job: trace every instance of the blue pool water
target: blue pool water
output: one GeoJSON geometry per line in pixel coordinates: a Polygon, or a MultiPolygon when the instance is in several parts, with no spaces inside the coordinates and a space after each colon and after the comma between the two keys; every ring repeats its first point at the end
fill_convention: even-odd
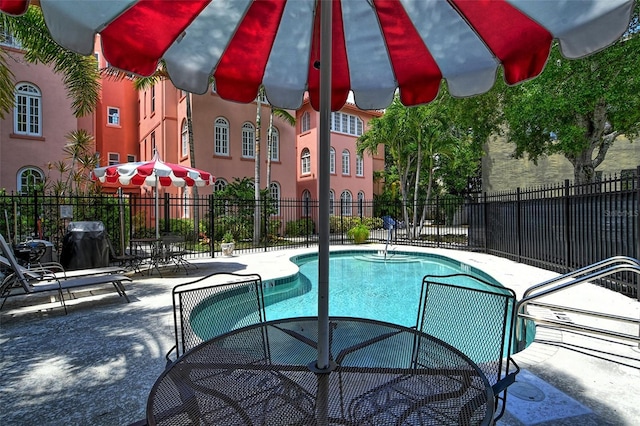
{"type": "MultiPolygon", "coordinates": [[[[495,279],[478,269],[443,256],[428,254],[407,254],[397,253],[385,259],[383,255],[375,252],[350,251],[331,253],[330,260],[329,295],[329,315],[366,318],[413,327],[416,323],[423,276],[428,275],[445,275],[465,273],[500,286],[495,279]]],[[[307,254],[290,259],[299,266],[299,273],[293,276],[263,282],[267,321],[294,317],[317,316],[317,301],[318,261],[317,254],[307,254]]],[[[225,298],[205,299],[193,311],[189,320],[193,330],[204,340],[250,323],[246,310],[231,294],[225,298]],[[220,319],[221,314],[226,321],[208,321],[213,317],[220,319]]],[[[460,346],[470,358],[477,362],[485,362],[484,355],[477,351],[479,347],[460,335],[456,335],[454,346],[460,346]]],[[[485,318],[478,316],[473,318],[460,318],[472,329],[485,329],[496,324],[487,324],[485,318]]],[[[472,278],[456,277],[455,284],[480,289],[484,284],[472,278]]],[[[447,336],[447,322],[430,324],[436,336],[447,336]]],[[[450,308],[442,315],[457,319],[457,303],[452,299],[450,308]]],[[[534,323],[524,325],[528,328],[528,346],[534,335],[534,323]]],[[[255,302],[249,302],[246,308],[255,310],[255,302]]],[[[460,315],[465,315],[465,307],[460,306],[460,315]]]]}
{"type": "MultiPolygon", "coordinates": [[[[442,256],[398,254],[388,256],[386,261],[383,255],[373,252],[357,252],[337,253],[333,252],[330,258],[329,297],[330,304],[329,315],[336,316],[350,316],[374,319],[409,326],[415,326],[421,289],[422,277],[428,274],[443,275],[458,273],[467,273],[494,283],[498,282],[480,270],[442,256]]],[[[265,290],[266,316],[269,320],[299,316],[317,316],[317,302],[318,260],[316,254],[301,256],[292,260],[300,267],[298,279],[289,283],[267,286],[265,290]],[[288,294],[284,300],[283,291],[288,294]]],[[[467,278],[465,282],[456,281],[461,284],[477,287],[479,282],[467,278]]]]}

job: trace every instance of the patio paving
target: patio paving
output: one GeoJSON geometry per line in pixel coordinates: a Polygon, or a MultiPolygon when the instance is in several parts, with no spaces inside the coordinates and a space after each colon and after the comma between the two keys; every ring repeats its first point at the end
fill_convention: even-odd
{"type": "MultiPolygon", "coordinates": [[[[173,321],[170,292],[174,286],[214,272],[260,273],[265,280],[292,274],[298,269],[287,260],[291,255],[312,251],[307,249],[272,252],[196,261],[198,270],[189,269],[189,275],[163,272],[163,277],[134,275],[134,281],[126,286],[131,303],[127,303],[112,291],[95,292],[71,303],[67,316],[59,304],[35,304],[33,298],[10,298],[0,313],[0,405],[0,425],[127,425],[144,417],[147,397],[151,387],[165,367],[165,354],[173,345],[173,321]]],[[[637,345],[625,344],[546,329],[538,328],[535,342],[515,357],[523,371],[510,389],[506,415],[498,425],[637,425],[640,418],[640,352],[637,345]]],[[[480,268],[521,295],[528,286],[556,276],[554,273],[485,254],[444,250],[397,247],[401,251],[414,250],[442,254],[480,268]]],[[[640,317],[640,303],[605,289],[588,284],[559,297],[586,307],[602,307],[620,315],[640,317]]],[[[363,247],[380,249],[381,245],[368,245],[363,247]]]]}

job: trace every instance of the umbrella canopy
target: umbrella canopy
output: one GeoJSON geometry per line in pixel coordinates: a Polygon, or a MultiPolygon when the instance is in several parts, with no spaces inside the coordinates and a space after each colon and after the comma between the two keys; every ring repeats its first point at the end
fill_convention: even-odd
{"type": "MultiPolygon", "coordinates": [[[[513,0],[472,1],[466,0],[345,0],[328,2],[315,0],[212,0],[173,1],[157,0],[81,1],[40,0],[46,23],[54,39],[66,48],[87,55],[93,54],[95,34],[100,33],[104,56],[112,66],[143,75],[151,75],[162,58],[176,87],[194,93],[206,93],[213,74],[217,93],[225,99],[251,103],[263,83],[269,102],[276,107],[297,109],[308,89],[313,107],[319,109],[320,28],[319,11],[325,3],[333,5],[331,35],[332,41],[331,110],[338,110],[346,102],[349,90],[353,90],[355,102],[361,109],[379,109],[388,106],[397,87],[404,105],[427,103],[435,97],[444,77],[452,96],[469,96],[485,92],[493,86],[498,66],[502,64],[507,83],[514,84],[538,75],[544,67],[553,39],[557,39],[564,55],[570,58],[581,57],[604,47],[618,38],[626,30],[634,4],[633,0],[591,0],[569,1],[513,0]]],[[[8,12],[21,13],[29,0],[0,0],[0,7],[8,12]]]]}
{"type": "MultiPolygon", "coordinates": [[[[340,110],[352,90],[356,105],[363,109],[379,109],[388,106],[397,90],[403,103],[408,106],[429,102],[435,97],[444,78],[453,96],[469,96],[486,92],[494,84],[498,67],[502,65],[507,83],[512,84],[537,76],[545,66],[553,40],[557,40],[564,55],[571,58],[581,57],[605,47],[620,37],[628,27],[635,0],[592,0],[570,1],[514,0],[200,0],[186,1],[144,0],[82,1],[40,0],[46,23],[54,39],[69,50],[88,55],[93,54],[94,35],[100,33],[104,56],[112,66],[143,75],[151,75],[162,58],[175,87],[194,93],[206,93],[213,76],[217,93],[224,99],[242,102],[253,102],[262,84],[271,105],[294,110],[301,105],[305,92],[309,93],[312,106],[320,111],[319,138],[319,188],[318,353],[317,368],[328,369],[329,176],[330,110],[340,110]]],[[[29,0],[0,0],[0,10],[16,13],[25,11],[29,0]]]]}
{"type": "Polygon", "coordinates": [[[123,163],[94,169],[91,174],[91,179],[111,183],[119,183],[123,185],[144,185],[156,187],[154,193],[155,202],[154,207],[156,236],[159,240],[159,209],[158,186],[169,186],[184,187],[212,185],[215,181],[215,177],[206,171],[171,163],[166,163],[160,160],[156,153],[152,161],[147,161],[123,163]]]}
{"type": "Polygon", "coordinates": [[[180,187],[189,186],[189,187],[196,186],[200,187],[204,186],[211,185],[215,182],[215,177],[208,172],[177,164],[162,162],[156,153],[151,161],[132,162],[97,168],[93,170],[91,175],[92,179],[102,182],[114,183],[118,182],[123,185],[172,186],[180,187]]]}

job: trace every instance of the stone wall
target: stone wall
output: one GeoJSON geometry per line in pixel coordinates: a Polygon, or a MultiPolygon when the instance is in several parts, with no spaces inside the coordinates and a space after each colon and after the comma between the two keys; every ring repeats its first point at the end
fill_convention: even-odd
{"type": "MultiPolygon", "coordinates": [[[[503,137],[494,137],[485,146],[485,155],[482,161],[482,171],[483,191],[490,192],[512,190],[518,187],[526,188],[563,182],[566,178],[573,181],[573,166],[564,156],[555,155],[539,159],[537,165],[525,159],[514,159],[512,155],[516,145],[507,142],[503,137]]],[[[620,174],[621,170],[630,169],[636,169],[640,164],[640,138],[633,143],[623,137],[617,140],[609,150],[604,161],[595,171],[602,171],[605,176],[612,174],[620,174]]]]}

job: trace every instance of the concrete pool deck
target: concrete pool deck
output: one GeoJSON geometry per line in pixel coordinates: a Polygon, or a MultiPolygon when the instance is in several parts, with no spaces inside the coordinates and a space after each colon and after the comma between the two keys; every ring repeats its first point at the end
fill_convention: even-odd
{"type": "MultiPolygon", "coordinates": [[[[134,282],[125,285],[132,303],[127,303],[112,291],[96,292],[69,302],[69,314],[65,315],[59,304],[36,304],[35,296],[9,298],[0,314],[0,425],[126,425],[144,418],[147,394],[165,366],[165,354],[173,345],[173,319],[170,293],[174,286],[214,272],[258,273],[266,280],[294,274],[298,269],[287,260],[293,255],[311,252],[315,249],[280,251],[196,260],[198,270],[190,269],[188,273],[163,273],[163,277],[134,275],[134,282]]],[[[637,425],[640,418],[640,352],[637,345],[587,337],[539,327],[533,344],[515,357],[522,370],[515,384],[510,388],[506,414],[497,425],[637,425]]],[[[416,251],[440,254],[481,269],[521,296],[527,287],[558,275],[551,272],[484,254],[447,250],[392,247],[399,251],[416,251]]],[[[584,284],[557,297],[555,303],[571,302],[576,306],[602,310],[640,319],[640,302],[590,284],[584,284]]],[[[335,249],[379,249],[384,247],[372,244],[335,249]]]]}

